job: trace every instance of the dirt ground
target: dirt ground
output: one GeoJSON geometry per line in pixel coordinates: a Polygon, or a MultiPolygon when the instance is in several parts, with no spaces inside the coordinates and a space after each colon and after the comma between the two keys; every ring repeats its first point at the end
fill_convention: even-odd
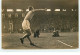
{"type": "Polygon", "coordinates": [[[31,46],[30,47],[29,42],[26,37],[26,39],[24,39],[24,44],[21,44],[20,40],[20,36],[21,37],[25,34],[19,33],[12,33],[14,34],[4,33],[2,35],[2,49],[77,49],[78,47],[79,42],[78,44],[79,39],[78,41],[79,36],[78,38],[78,32],[62,32],[58,34],[60,34],[60,37],[52,37],[52,33],[40,33],[40,37],[39,38],[35,38],[34,39],[33,34],[32,34],[31,38],[34,43],[36,46],[31,46]]]}

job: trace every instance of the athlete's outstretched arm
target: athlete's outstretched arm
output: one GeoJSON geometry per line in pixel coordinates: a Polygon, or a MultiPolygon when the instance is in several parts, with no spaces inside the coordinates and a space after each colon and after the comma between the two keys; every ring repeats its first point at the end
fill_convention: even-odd
{"type": "Polygon", "coordinates": [[[36,9],[32,10],[35,12],[36,11],[46,11],[48,9],[44,8],[46,9],[36,9]]]}

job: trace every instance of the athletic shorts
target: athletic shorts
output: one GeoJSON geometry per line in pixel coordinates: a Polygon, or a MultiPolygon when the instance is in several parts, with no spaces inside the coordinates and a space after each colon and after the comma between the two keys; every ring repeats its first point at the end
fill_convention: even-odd
{"type": "Polygon", "coordinates": [[[29,35],[31,35],[30,29],[25,30],[23,31],[29,35]]]}

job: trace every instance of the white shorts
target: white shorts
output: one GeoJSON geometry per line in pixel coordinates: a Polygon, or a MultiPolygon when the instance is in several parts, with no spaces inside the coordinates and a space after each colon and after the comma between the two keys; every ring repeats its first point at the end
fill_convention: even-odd
{"type": "Polygon", "coordinates": [[[24,19],[24,22],[23,20],[22,26],[23,30],[31,29],[30,28],[30,22],[29,21],[24,19]]]}

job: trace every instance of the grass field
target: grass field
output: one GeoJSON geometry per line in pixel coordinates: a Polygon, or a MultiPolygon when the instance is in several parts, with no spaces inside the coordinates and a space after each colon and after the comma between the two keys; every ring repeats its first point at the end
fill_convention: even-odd
{"type": "Polygon", "coordinates": [[[32,34],[31,38],[35,45],[38,45],[36,46],[31,46],[30,47],[29,42],[26,37],[26,39],[24,39],[24,43],[23,46],[20,42],[20,37],[21,37],[25,34],[19,33],[12,33],[14,34],[4,33],[2,35],[2,48],[5,49],[77,49],[78,47],[78,43],[79,45],[78,40],[79,42],[78,37],[78,32],[61,32],[60,35],[60,37],[52,37],[52,33],[42,33],[40,34],[40,38],[34,38],[32,34]]]}

